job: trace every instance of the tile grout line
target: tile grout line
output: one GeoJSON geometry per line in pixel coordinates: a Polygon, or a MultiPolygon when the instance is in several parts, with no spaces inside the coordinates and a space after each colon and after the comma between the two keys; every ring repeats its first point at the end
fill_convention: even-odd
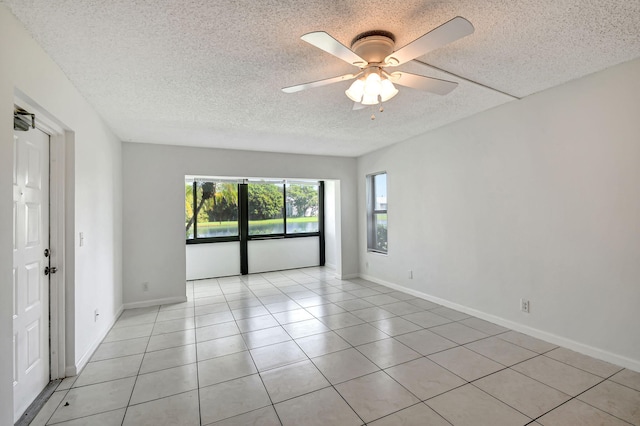
{"type": "MultiPolygon", "coordinates": [[[[280,326],[302,352],[317,370],[330,385],[317,390],[309,392],[303,395],[299,395],[291,398],[287,400],[289,400],[313,393],[314,392],[331,387],[340,397],[360,420],[363,424],[367,424],[364,420],[353,408],[337,389],[336,389],[334,384],[330,381],[318,367],[315,363],[312,358],[307,355],[306,353],[299,345],[296,341],[282,325],[280,326]]],[[[279,403],[284,402],[283,400],[279,403]]],[[[353,348],[353,345],[350,346],[353,348]]],[[[346,350],[350,348],[344,349],[346,350]]],[[[275,404],[274,407],[275,410],[275,404]]]]}
{"type": "MultiPolygon", "coordinates": [[[[360,420],[364,426],[367,422],[363,419],[339,391],[336,387],[336,384],[332,383],[318,367],[311,357],[309,357],[294,339],[293,340],[300,349],[306,355],[309,360],[314,366],[318,372],[322,375],[329,384],[332,389],[336,392],[345,403],[360,420]]],[[[351,349],[355,349],[353,345],[347,341],[347,343],[351,345],[351,348],[343,349],[346,350],[351,349]]],[[[335,330],[331,329],[331,331],[335,333],[335,330]]],[[[340,351],[336,351],[335,353],[340,351]]]]}
{"type": "MultiPolygon", "coordinates": [[[[261,381],[264,391],[269,399],[270,404],[272,409],[275,413],[277,418],[282,426],[282,421],[276,409],[272,399],[264,383],[264,381],[253,356],[250,350],[244,337],[240,331],[240,327],[238,325],[237,320],[233,314],[232,310],[232,316],[240,334],[241,339],[244,341],[246,348],[247,346],[247,351],[251,359],[257,374],[261,381]]],[[[255,298],[255,294],[247,287],[255,298]]],[[[259,407],[255,409],[257,410],[265,407],[259,407]]],[[[246,413],[242,413],[237,415],[247,414],[246,413]]],[[[226,294],[225,299],[226,301],[226,294]]]]}
{"type": "MultiPolygon", "coordinates": [[[[84,387],[89,386],[106,383],[118,380],[121,380],[133,377],[137,378],[138,374],[130,376],[123,377],[116,379],[107,380],[76,387],[74,387],[77,381],[84,370],[79,374],[76,377],[73,384],[67,389],[66,388],[66,393],[57,407],[47,421],[46,425],[49,425],[49,422],[64,400],[70,391],[74,389],[80,389],[84,387]]],[[[123,409],[125,409],[125,415],[129,405],[128,402],[126,406],[104,411],[93,413],[75,418],[71,419],[63,420],[62,422],[65,422],[89,417],[95,415],[102,414],[123,409]]],[[[92,362],[96,362],[105,361],[111,359],[115,359],[124,357],[126,356],[120,356],[98,361],[89,361],[85,367],[89,365],[92,362]]],[[[137,371],[140,370],[144,356],[137,371]]],[[[135,387],[135,379],[134,381],[134,386],[132,389],[132,394],[135,387]]],[[[141,354],[135,354],[131,355],[125,355],[128,356],[133,356],[141,354]]],[[[61,423],[60,422],[51,424],[53,425],[61,423]]],[[[130,400],[132,395],[130,394],[129,399],[130,400]]],[[[117,318],[120,319],[122,314],[117,318]]],[[[126,340],[133,340],[131,339],[123,339],[126,340]]],[[[104,343],[101,341],[100,345],[104,343]]],[[[122,422],[124,422],[124,415],[122,422]]],[[[109,332],[114,328],[112,327],[109,332]]],[[[150,339],[150,336],[147,338],[150,339]]]]}
{"type": "MultiPolygon", "coordinates": [[[[196,394],[198,409],[198,421],[199,425],[202,425],[202,420],[201,397],[200,393],[199,370],[198,342],[196,330],[196,324],[195,319],[196,315],[195,292],[195,285],[192,285],[191,293],[191,297],[193,301],[194,327],[193,331],[194,335],[194,341],[196,372],[196,394]]],[[[219,287],[217,278],[216,282],[219,287]]],[[[189,299],[187,296],[187,302],[189,299]]]]}
{"type": "MultiPolygon", "coordinates": [[[[345,383],[350,380],[353,380],[358,378],[363,377],[370,374],[377,373],[375,372],[371,372],[373,373],[368,373],[361,376],[356,377],[339,383],[337,384],[345,383]]],[[[328,302],[334,304],[336,304],[334,305],[341,307],[339,308],[345,309],[345,313],[350,313],[348,314],[354,315],[352,312],[342,306],[338,305],[339,304],[332,302],[328,302]]],[[[353,325],[353,326],[342,327],[334,329],[330,329],[330,331],[336,333],[336,330],[344,329],[345,328],[354,327],[359,326],[357,325],[353,325]]],[[[295,340],[284,327],[282,323],[278,323],[280,324],[279,326],[284,329],[286,333],[291,337],[292,341],[294,341],[297,345],[297,343],[295,340]]],[[[362,354],[357,348],[357,347],[348,342],[346,343],[348,343],[352,346],[351,347],[343,350],[351,349],[351,348],[355,349],[364,356],[366,357],[366,355],[362,354]]],[[[296,300],[296,299],[291,298],[289,295],[289,293],[285,293],[281,291],[285,296],[289,297],[289,299],[295,303],[297,303],[296,300]]],[[[344,301],[348,302],[350,300],[357,300],[355,299],[362,300],[359,297],[354,295],[354,299],[348,299],[344,301]]],[[[372,362],[379,370],[377,371],[385,371],[381,367],[376,364],[372,362]]],[[[365,321],[361,324],[359,324],[359,325],[363,325],[366,324],[371,325],[369,321],[363,320],[365,321]]],[[[451,320],[450,318],[446,318],[450,320],[448,323],[444,323],[446,324],[453,323],[457,321],[451,320]]],[[[333,384],[327,379],[327,380],[333,388],[337,391],[337,389],[335,389],[335,385],[333,384]]],[[[317,370],[317,367],[311,358],[308,357],[308,354],[307,356],[312,363],[313,363],[317,370]]],[[[416,324],[416,326],[417,326],[424,330],[425,328],[419,324],[416,324]]],[[[399,315],[394,314],[393,318],[394,317],[403,318],[399,315]]],[[[406,302],[404,301],[399,300],[396,302],[390,302],[393,303],[406,302]]],[[[421,399],[414,395],[420,402],[424,402],[421,399]]],[[[436,306],[434,307],[430,309],[436,309],[441,306],[436,306]]],[[[456,342],[452,342],[459,346],[463,346],[456,342]]],[[[326,380],[326,376],[320,371],[320,372],[326,380]]],[[[372,306],[367,308],[379,307],[375,305],[372,306]]],[[[387,335],[388,337],[386,338],[392,338],[395,336],[391,336],[387,335]]],[[[368,342],[371,343],[382,339],[377,339],[372,342],[368,342]]],[[[256,296],[260,302],[262,302],[259,297],[256,296]]],[[[300,321],[295,321],[291,323],[301,322],[302,320],[300,321]]],[[[263,347],[271,346],[272,344],[268,345],[266,345],[263,347]]],[[[298,346],[302,351],[304,354],[304,350],[301,349],[298,344],[298,346]]],[[[421,307],[422,311],[425,311],[425,309],[421,307]]],[[[322,323],[322,320],[316,317],[316,319],[320,320],[322,323]]],[[[385,331],[379,330],[382,332],[386,335],[387,334],[383,332],[385,331]]],[[[389,378],[390,377],[388,374],[388,373],[385,372],[389,378]]],[[[343,290],[341,290],[347,292],[350,294],[352,294],[347,291],[343,290]]],[[[426,358],[428,356],[422,356],[422,353],[421,356],[426,358]]],[[[306,310],[305,308],[301,306],[301,308],[306,310]]],[[[396,380],[391,377],[391,379],[395,381],[396,380]]],[[[398,384],[404,388],[399,382],[398,384]]],[[[409,392],[413,395],[408,389],[406,390],[409,392]]],[[[271,328],[274,328],[279,327],[277,326],[273,327],[271,328]]],[[[341,351],[336,351],[332,353],[339,352],[341,351]]],[[[400,342],[398,343],[402,344],[404,343],[400,342]]],[[[416,313],[419,312],[421,311],[416,311],[416,313]]],[[[274,314],[272,313],[271,315],[273,316],[274,314]]],[[[348,403],[347,401],[347,404],[351,407],[348,403]]],[[[407,315],[411,315],[409,314],[404,314],[407,315]]],[[[263,306],[265,306],[263,302],[263,306]]],[[[292,364],[288,364],[286,365],[290,365],[292,364]]],[[[338,394],[342,395],[338,392],[338,394]]],[[[284,302],[283,302],[281,303],[286,303],[284,302]]],[[[365,308],[363,309],[368,309],[366,308],[365,308]]],[[[384,309],[382,308],[381,308],[379,309],[384,309]]],[[[285,311],[284,311],[282,312],[287,312],[285,311]]],[[[317,334],[322,334],[320,333],[319,333],[317,334]]],[[[441,336],[442,337],[444,338],[445,337],[441,336]]],[[[273,344],[277,344],[278,343],[276,343],[273,344]]],[[[408,361],[406,362],[411,362],[409,361],[408,361]]],[[[284,367],[282,366],[281,366],[279,367],[284,367]]],[[[300,395],[298,396],[303,396],[301,395],[300,395]]],[[[255,297],[255,292],[254,295],[255,297]]],[[[329,283],[328,285],[330,285],[329,283]]],[[[392,297],[391,295],[390,297],[392,297]]],[[[466,319],[465,317],[464,319],[466,319]]],[[[408,321],[410,321],[409,319],[408,321]]],[[[419,331],[418,329],[417,331],[419,331]]],[[[305,337],[307,337],[306,335],[305,337]]],[[[487,337],[489,337],[488,335],[487,337]]],[[[376,328],[377,330],[377,327],[376,328]]],[[[339,337],[339,334],[338,335],[339,337]]],[[[397,384],[397,381],[396,382],[397,384]]],[[[346,400],[345,401],[346,403],[346,400]]],[[[355,410],[354,411],[355,413],[355,410]]]]}
{"type": "MultiPolygon", "coordinates": [[[[576,366],[574,365],[569,364],[561,360],[556,359],[547,355],[548,354],[562,347],[558,346],[558,347],[540,354],[543,355],[547,358],[552,360],[563,364],[574,368],[579,370],[601,378],[605,376],[600,375],[576,366]]],[[[613,373],[607,377],[604,378],[608,380],[616,374],[625,369],[621,366],[620,369],[613,373]]],[[[604,362],[606,361],[601,361],[604,362]]]]}
{"type": "MultiPolygon", "coordinates": [[[[49,425],[49,423],[51,419],[55,413],[59,408],[71,389],[71,387],[70,387],[63,391],[65,391],[65,393],[63,397],[60,402],[56,405],[56,407],[51,413],[45,421],[44,425],[49,425]]],[[[33,418],[35,419],[39,413],[33,418]]],[[[43,407],[41,408],[44,408],[44,404],[43,407]]]]}
{"type": "MultiPolygon", "coordinates": [[[[616,372],[606,378],[604,378],[599,382],[572,397],[568,400],[556,407],[554,409],[571,401],[576,400],[585,404],[586,404],[595,409],[610,415],[626,423],[632,424],[625,420],[620,418],[612,413],[611,413],[593,405],[588,402],[578,399],[579,396],[584,394],[590,390],[598,386],[607,381],[611,381],[609,379],[619,372],[616,372]]],[[[543,416],[539,416],[536,420],[543,416]]],[[[544,415],[548,414],[547,411],[544,415]]]]}
{"type": "MultiPolygon", "coordinates": [[[[560,406],[565,404],[570,401],[577,398],[584,393],[608,380],[610,380],[614,375],[619,373],[621,371],[625,368],[620,368],[619,370],[607,377],[603,379],[602,376],[598,376],[598,375],[570,364],[565,363],[562,361],[546,356],[546,354],[559,348],[559,346],[542,352],[533,351],[530,349],[509,341],[505,340],[505,342],[515,345],[536,353],[536,355],[532,357],[514,364],[501,369],[478,378],[471,381],[467,381],[463,378],[461,378],[468,383],[449,390],[440,394],[441,395],[450,391],[466,385],[467,384],[472,384],[475,388],[479,390],[500,402],[519,412],[529,418],[529,416],[508,404],[507,402],[503,401],[496,397],[488,393],[482,389],[475,386],[474,382],[478,381],[485,377],[498,373],[507,369],[511,369],[512,366],[531,360],[540,356],[544,356],[547,358],[554,360],[570,367],[572,367],[602,379],[600,382],[594,385],[573,397],[570,396],[568,400],[537,417],[532,419],[528,424],[535,422],[536,420],[554,410],[560,406]]],[[[465,345],[478,341],[486,339],[493,337],[499,337],[499,335],[507,333],[514,330],[507,330],[493,335],[485,332],[482,330],[478,330],[471,326],[467,326],[466,324],[461,324],[478,331],[489,335],[480,339],[474,340],[470,342],[463,344],[458,344],[457,348],[458,347],[464,347],[468,349],[474,352],[472,348],[467,348],[465,345]]],[[[469,318],[474,318],[471,316],[458,320],[452,320],[446,317],[444,317],[452,321],[443,325],[455,323],[459,323],[469,318]]],[[[482,354],[476,352],[477,354],[494,362],[504,365],[504,364],[498,362],[487,357],[482,354]]],[[[526,375],[525,376],[542,384],[546,386],[553,387],[549,385],[539,381],[526,375]]],[[[424,327],[419,324],[413,323],[421,327],[425,330],[429,330],[429,329],[438,326],[428,327],[424,327]]],[[[594,408],[604,412],[613,416],[620,419],[612,414],[600,409],[597,407],[592,406],[594,408]]],[[[440,367],[444,368],[448,371],[455,375],[455,373],[449,370],[445,367],[440,365],[440,367]]],[[[413,322],[409,319],[405,318],[401,315],[396,316],[407,320],[413,322]]],[[[437,396],[437,395],[422,401],[422,403],[437,396]]],[[[426,311],[430,311],[438,308],[434,307],[435,308],[426,309],[426,311]]],[[[443,352],[450,349],[446,349],[439,352],[443,352]]],[[[424,355],[423,357],[428,358],[428,355],[424,355]]],[[[516,370],[512,370],[518,373],[520,373],[516,370]]],[[[446,338],[444,335],[440,337],[446,338]]],[[[555,389],[563,393],[565,393],[557,389],[555,389]]],[[[430,360],[434,363],[436,361],[430,360]]],[[[590,407],[592,405],[587,403],[590,407]]],[[[355,349],[359,349],[356,346],[355,349]]],[[[410,360],[409,363],[414,360],[410,360]]],[[[584,401],[579,400],[583,403],[584,401]]],[[[406,315],[411,315],[410,313],[406,315]]],[[[625,421],[622,418],[621,420],[625,421]]],[[[409,333],[404,333],[407,334],[409,333]]],[[[396,336],[391,336],[394,337],[396,336]]],[[[453,342],[456,343],[458,342],[453,342]]],[[[452,349],[454,348],[449,348],[452,349]]],[[[429,354],[432,355],[434,354],[429,354]]]]}
{"type": "MultiPolygon", "coordinates": [[[[413,405],[421,403],[425,403],[430,399],[434,398],[438,396],[454,390],[472,383],[472,381],[469,381],[459,376],[455,373],[447,369],[447,368],[428,358],[428,355],[425,355],[420,354],[422,358],[426,358],[430,361],[435,363],[437,365],[453,374],[457,377],[460,377],[465,383],[461,385],[448,390],[439,394],[423,400],[424,399],[420,398],[387,373],[384,368],[381,367],[373,361],[369,360],[381,370],[374,372],[366,374],[365,375],[350,379],[340,383],[345,383],[351,380],[353,380],[380,372],[380,371],[386,374],[386,376],[390,378],[413,396],[418,399],[418,403],[413,405]]],[[[401,318],[413,323],[418,326],[423,330],[429,330],[429,328],[437,327],[441,325],[451,324],[459,322],[472,317],[465,318],[458,320],[452,320],[451,318],[443,317],[451,321],[443,324],[433,326],[428,328],[414,322],[409,319],[403,317],[412,314],[411,313],[403,315],[396,315],[388,318],[401,318]]],[[[459,347],[463,347],[464,349],[464,344],[460,344],[460,343],[452,341],[453,344],[454,342],[457,346],[440,351],[429,354],[430,355],[459,347]]],[[[504,370],[508,368],[508,366],[504,366],[504,368],[493,372],[479,378],[472,380],[474,381],[479,380],[484,377],[497,373],[504,370]]],[[[486,394],[492,398],[502,403],[519,412],[520,411],[500,400],[492,395],[486,394]]],[[[392,415],[409,407],[405,407],[396,411],[389,413],[381,418],[392,415]]],[[[407,363],[414,361],[421,358],[415,358],[417,359],[410,360],[403,363],[397,364],[387,368],[390,368],[407,363]]],[[[496,336],[494,335],[488,335],[480,339],[475,340],[471,342],[467,342],[466,344],[471,343],[475,341],[484,339],[496,336]]],[[[368,359],[368,357],[358,349],[358,346],[353,346],[352,344],[352,348],[356,349],[360,353],[368,359]]],[[[433,411],[446,421],[448,422],[446,418],[445,418],[438,412],[429,406],[433,411]]],[[[394,338],[398,343],[405,345],[401,342],[395,338],[397,336],[387,336],[390,338],[394,338]]],[[[427,312],[433,309],[439,308],[437,306],[430,309],[425,309],[421,312],[427,312]]],[[[491,361],[496,362],[496,361],[490,359],[481,354],[477,354],[491,361]]],[[[434,333],[437,335],[448,340],[450,340],[447,337],[439,335],[438,333],[434,333]]],[[[365,320],[364,324],[368,324],[374,326],[370,322],[365,320]]],[[[483,333],[483,331],[472,328],[474,327],[466,326],[474,330],[479,331],[483,333]]],[[[377,341],[383,340],[385,339],[379,339],[368,343],[373,343],[377,341]]],[[[347,310],[348,313],[355,315],[352,311],[347,310]]],[[[474,387],[485,393],[483,390],[478,388],[475,385],[474,387]]],[[[522,413],[525,417],[530,418],[526,414],[522,413]]],[[[408,334],[412,332],[410,332],[403,334],[408,334]]],[[[422,311],[418,311],[417,314],[422,311]]],[[[420,331],[419,329],[414,331],[420,331]]],[[[438,314],[433,313],[437,316],[438,314]]],[[[396,303],[395,301],[391,303],[396,303]]],[[[380,307],[379,305],[375,307],[380,307]]],[[[379,309],[384,309],[383,307],[379,309]]],[[[348,328],[347,326],[343,328],[348,328]]],[[[497,334],[502,334],[501,332],[497,334]]],[[[374,420],[379,420],[378,418],[374,420]]],[[[464,323],[463,325],[467,326],[464,323]]],[[[380,330],[381,331],[384,333],[384,331],[380,330]]],[[[345,308],[341,306],[343,309],[345,308]]],[[[356,327],[356,325],[352,327],[356,327]]],[[[369,344],[365,343],[363,344],[369,344]]],[[[331,330],[334,331],[336,330],[331,330]]],[[[363,345],[358,345],[361,346],[363,345]]]]}
{"type": "MultiPolygon", "coordinates": [[[[125,412],[122,419],[121,426],[123,425],[126,418],[127,413],[129,409],[131,401],[137,382],[144,359],[146,355],[146,350],[150,344],[151,338],[153,332],[153,328],[155,328],[155,320],[151,329],[151,333],[148,338],[147,343],[143,357],[138,368],[138,372],[135,378],[133,386],[131,390],[131,395],[130,393],[129,398],[125,407],[125,412]]],[[[160,308],[160,306],[158,306],[156,312],[156,321],[160,308]]]]}
{"type": "MultiPolygon", "coordinates": [[[[417,403],[400,409],[387,414],[379,418],[373,420],[371,421],[376,421],[394,414],[419,404],[426,404],[424,400],[416,395],[399,382],[387,372],[385,368],[383,368],[367,357],[359,348],[359,347],[367,344],[374,343],[381,340],[385,340],[385,338],[381,339],[378,339],[371,342],[361,344],[363,345],[353,346],[352,344],[352,348],[356,349],[358,352],[379,368],[379,371],[374,372],[366,374],[365,375],[350,379],[340,383],[345,383],[351,380],[353,380],[380,372],[382,372],[388,377],[404,389],[411,395],[415,397],[418,401],[417,403]]],[[[401,315],[397,315],[393,312],[387,311],[395,315],[387,318],[378,319],[374,322],[383,321],[386,319],[395,318],[401,318],[414,324],[420,328],[419,330],[415,330],[411,332],[403,333],[396,335],[389,335],[374,325],[373,325],[371,321],[364,320],[366,324],[370,325],[374,327],[382,332],[390,338],[393,339],[400,344],[407,347],[420,355],[420,357],[397,364],[395,364],[386,368],[391,368],[414,361],[421,358],[428,358],[428,356],[416,351],[395,338],[397,336],[428,329],[420,325],[415,323],[410,320],[405,318],[401,315]]],[[[445,421],[450,424],[450,422],[439,413],[431,408],[432,407],[428,407],[432,410],[441,418],[445,421]]],[[[467,384],[469,383],[466,380],[461,378],[465,382],[464,384],[448,390],[448,391],[441,393],[441,395],[445,393],[467,384]]],[[[375,305],[371,307],[375,307],[384,310],[384,308],[380,308],[384,305],[375,305]]],[[[347,310],[348,313],[355,315],[352,311],[347,310]]],[[[398,302],[392,302],[388,304],[397,303],[398,302]]],[[[439,395],[435,395],[431,398],[438,396],[439,395]]],[[[451,373],[455,375],[452,371],[451,373]]],[[[428,361],[435,362],[430,360],[428,361]]],[[[363,318],[357,317],[361,319],[363,318]]]]}
{"type": "MultiPolygon", "coordinates": [[[[458,320],[451,320],[451,318],[446,318],[450,320],[450,322],[444,324],[458,323],[459,321],[463,321],[464,319],[471,318],[469,317],[458,320]]],[[[347,308],[343,307],[345,306],[340,306],[339,304],[335,303],[335,304],[343,309],[345,309],[347,313],[354,315],[352,311],[347,308]]],[[[287,332],[293,340],[295,343],[295,339],[293,339],[293,338],[286,329],[284,329],[283,324],[280,324],[281,328],[282,326],[286,333],[287,332]]],[[[362,354],[359,349],[355,346],[351,345],[351,347],[355,349],[364,356],[366,357],[366,355],[362,354]]],[[[291,298],[288,293],[286,294],[284,294],[288,297],[297,304],[296,299],[291,298]]],[[[457,344],[457,347],[464,347],[464,345],[456,342],[453,342],[457,344]]],[[[496,373],[505,369],[509,367],[508,366],[504,366],[506,367],[490,374],[496,373]]],[[[384,369],[380,368],[381,367],[374,363],[374,365],[380,369],[379,371],[384,371],[384,369]]],[[[483,338],[489,338],[495,336],[495,335],[490,335],[490,334],[487,336],[483,338]]],[[[422,328],[423,329],[427,329],[419,324],[415,324],[418,326],[422,328]]],[[[364,324],[368,324],[371,325],[370,322],[365,320],[364,324]]],[[[362,298],[358,298],[356,295],[357,299],[355,300],[362,300],[362,298]]],[[[492,396],[492,398],[494,398],[501,402],[500,400],[492,396]]],[[[477,355],[485,357],[483,356],[485,355],[480,354],[477,355]]],[[[388,336],[391,338],[396,337],[394,336],[388,336]]],[[[335,332],[334,328],[333,330],[332,328],[331,331],[335,332]]],[[[496,335],[502,334],[503,333],[497,333],[496,335]]],[[[437,309],[437,307],[435,307],[431,309],[437,309]]],[[[473,340],[475,341],[480,340],[482,339],[476,339],[478,340],[473,340]]],[[[465,380],[466,383],[471,383],[469,382],[465,380]]],[[[475,330],[473,327],[470,327],[470,328],[475,330]]],[[[484,332],[480,330],[476,330],[482,332],[484,333],[484,332]]],[[[304,306],[302,308],[306,310],[304,306]]],[[[397,317],[402,317],[398,315],[397,315],[397,317]]],[[[298,321],[294,321],[294,323],[296,322],[300,322],[298,321]]],[[[481,378],[479,378],[475,380],[479,380],[481,378]]],[[[347,327],[341,327],[344,328],[349,328],[347,327]]],[[[441,336],[442,337],[446,338],[447,337],[441,336]]],[[[352,299],[347,299],[350,300],[354,300],[352,299]]],[[[425,310],[428,311],[429,311],[429,309],[425,310]]],[[[411,321],[409,318],[408,321],[411,321]]],[[[377,341],[377,340],[374,340],[374,342],[377,341]]],[[[312,363],[314,362],[311,359],[312,363]]],[[[379,309],[383,309],[385,308],[381,308],[379,309]]],[[[354,327],[356,326],[358,325],[354,325],[354,327]]],[[[470,343],[472,342],[468,342],[466,343],[470,343]]],[[[395,381],[395,379],[391,378],[395,381]]],[[[406,318],[403,319],[407,320],[406,318]]],[[[401,343],[402,345],[402,342],[398,342],[401,343]]],[[[451,372],[454,374],[456,373],[451,372]]],[[[317,316],[316,319],[318,319],[317,316]]],[[[301,350],[303,349],[301,348],[300,348],[301,350]]],[[[388,375],[388,374],[386,375],[389,377],[388,375]]],[[[419,400],[421,399],[419,398],[418,398],[419,400]]],[[[370,306],[373,307],[375,306],[370,306]]],[[[409,315],[411,314],[406,314],[409,315]]],[[[428,356],[423,356],[426,357],[428,356]]],[[[369,373],[372,374],[374,373],[369,373]]],[[[485,377],[487,376],[482,376],[485,377]]],[[[402,386],[401,383],[400,385],[402,386]]],[[[412,392],[411,394],[413,395],[412,392]]],[[[320,297],[322,297],[321,295],[320,297]]],[[[395,303],[394,301],[393,303],[395,303]]],[[[365,307],[364,309],[366,309],[365,307]]],[[[437,315],[436,313],[435,315],[437,315]]],[[[462,325],[464,325],[463,323],[462,325]]],[[[382,331],[381,329],[380,331],[382,331]]],[[[488,334],[487,332],[486,334],[488,334]]],[[[381,339],[377,339],[379,340],[381,339]]],[[[538,355],[540,355],[539,353],[538,355]]],[[[408,362],[410,362],[409,360],[408,362]]],[[[512,406],[511,408],[513,408],[512,406]]],[[[254,295],[255,297],[255,294],[254,295]]],[[[258,299],[259,301],[259,298],[258,299]]],[[[315,315],[314,316],[315,318],[315,315]]],[[[322,323],[322,320],[321,321],[322,323]]],[[[297,345],[297,342],[296,343],[297,345]]],[[[298,346],[299,348],[299,345],[298,346]]],[[[315,366],[315,363],[314,364],[315,366]]],[[[317,369],[317,366],[316,367],[317,369]]],[[[326,380],[326,377],[325,378],[326,380]]]]}

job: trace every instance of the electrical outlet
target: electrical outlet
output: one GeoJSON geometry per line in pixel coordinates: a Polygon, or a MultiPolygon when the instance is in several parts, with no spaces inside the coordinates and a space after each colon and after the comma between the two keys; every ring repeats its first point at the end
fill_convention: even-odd
{"type": "Polygon", "coordinates": [[[95,309],[94,312],[94,322],[97,322],[99,314],[99,310],[97,309],[95,309]]]}
{"type": "Polygon", "coordinates": [[[408,277],[409,279],[413,279],[413,272],[414,271],[410,270],[408,272],[408,277]]]}
{"type": "Polygon", "coordinates": [[[144,293],[145,291],[146,293],[149,289],[149,284],[148,282],[144,282],[142,285],[144,293]]]}
{"type": "Polygon", "coordinates": [[[521,298],[520,301],[520,308],[522,312],[529,313],[530,311],[530,304],[529,300],[521,298]]]}

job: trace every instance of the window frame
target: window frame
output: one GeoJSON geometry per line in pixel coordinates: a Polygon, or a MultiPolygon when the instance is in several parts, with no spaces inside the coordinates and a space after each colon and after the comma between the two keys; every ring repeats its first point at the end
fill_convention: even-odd
{"type": "MultiPolygon", "coordinates": [[[[385,209],[376,209],[376,202],[377,194],[375,182],[375,178],[380,175],[385,175],[385,183],[389,184],[387,179],[388,175],[386,170],[366,175],[367,215],[367,252],[380,254],[384,255],[388,255],[388,238],[387,241],[387,250],[382,250],[376,247],[376,221],[375,219],[377,215],[387,215],[387,231],[388,229],[388,200],[385,209]]],[[[387,191],[387,200],[388,198],[388,189],[387,191]]]]}
{"type": "MultiPolygon", "coordinates": [[[[315,181],[309,180],[309,184],[315,182],[318,188],[318,231],[312,232],[287,233],[287,214],[286,210],[287,198],[287,185],[306,183],[299,180],[275,179],[266,179],[261,183],[260,181],[251,179],[242,179],[243,183],[238,183],[238,235],[234,236],[208,237],[197,237],[197,217],[194,221],[194,237],[190,239],[186,237],[186,244],[202,244],[232,242],[243,241],[243,236],[246,241],[298,238],[311,237],[322,237],[323,232],[324,204],[324,181],[319,180],[315,181]],[[248,195],[248,186],[252,184],[263,184],[274,183],[279,182],[283,184],[283,204],[282,208],[283,220],[283,233],[262,234],[250,235],[248,224],[249,221],[247,216],[246,223],[247,228],[245,233],[243,233],[244,222],[243,217],[243,203],[247,203],[245,211],[248,216],[248,198],[241,196],[241,187],[245,186],[248,195]]],[[[193,205],[197,207],[197,187],[198,177],[203,178],[202,176],[193,177],[193,205]]],[[[214,176],[209,179],[215,179],[214,176]]],[[[223,180],[226,178],[219,178],[223,180]]]]}
{"type": "MultiPolygon", "coordinates": [[[[186,244],[195,244],[216,243],[233,242],[240,241],[240,222],[241,224],[240,215],[240,197],[238,194],[238,235],[230,236],[208,237],[197,237],[197,215],[194,220],[193,227],[193,233],[194,237],[190,239],[186,237],[186,244]]],[[[195,176],[192,183],[193,203],[194,209],[197,204],[197,182],[203,182],[203,180],[198,180],[195,176]]],[[[240,184],[236,183],[239,192],[240,184]]],[[[195,210],[193,214],[196,214],[195,210]]]]}

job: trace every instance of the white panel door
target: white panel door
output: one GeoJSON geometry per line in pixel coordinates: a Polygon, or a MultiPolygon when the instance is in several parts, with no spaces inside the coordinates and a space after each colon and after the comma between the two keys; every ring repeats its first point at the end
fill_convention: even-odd
{"type": "Polygon", "coordinates": [[[14,132],[14,170],[13,207],[14,211],[13,264],[13,351],[14,419],[17,420],[49,382],[50,373],[49,356],[49,294],[48,277],[43,273],[49,261],[43,254],[49,243],[49,136],[38,129],[32,129],[27,132],[14,132]]]}

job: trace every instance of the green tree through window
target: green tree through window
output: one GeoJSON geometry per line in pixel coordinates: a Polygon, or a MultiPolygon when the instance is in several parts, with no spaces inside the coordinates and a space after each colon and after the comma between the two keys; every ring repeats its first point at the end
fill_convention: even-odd
{"type": "Polygon", "coordinates": [[[224,182],[200,181],[185,184],[185,209],[186,235],[187,239],[194,238],[194,228],[198,230],[196,238],[203,238],[238,235],[238,197],[237,184],[224,182]],[[194,200],[194,186],[197,194],[194,200]]]}
{"type": "Polygon", "coordinates": [[[249,235],[274,234],[284,234],[284,199],[283,184],[265,183],[249,183],[248,188],[249,231],[249,235]]]}
{"type": "Polygon", "coordinates": [[[318,232],[319,228],[318,218],[319,204],[319,187],[317,184],[295,183],[287,184],[286,189],[287,206],[286,211],[287,220],[286,224],[287,232],[291,234],[318,232]]]}

